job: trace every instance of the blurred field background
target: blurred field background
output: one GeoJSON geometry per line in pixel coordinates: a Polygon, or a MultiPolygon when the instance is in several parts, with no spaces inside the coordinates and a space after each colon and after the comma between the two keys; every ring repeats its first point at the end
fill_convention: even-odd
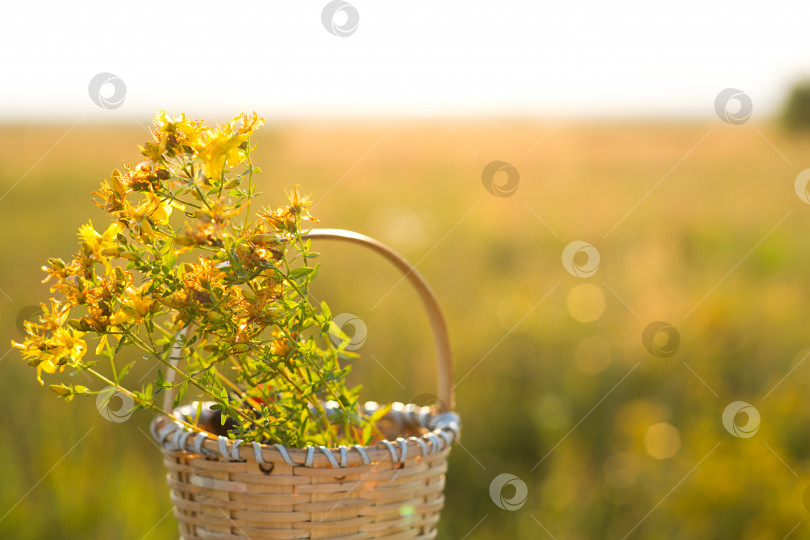
{"type": "MultiPolygon", "coordinates": [[[[415,262],[435,290],[448,317],[456,360],[457,408],[464,422],[462,440],[452,453],[439,539],[537,538],[752,539],[810,538],[806,489],[810,483],[810,368],[807,323],[810,312],[810,208],[794,194],[794,179],[808,164],[810,137],[786,134],[769,122],[730,126],[719,122],[464,121],[429,119],[404,121],[269,124],[256,141],[263,203],[274,207],[283,201],[283,192],[299,182],[312,197],[322,226],[352,229],[381,239],[415,262]],[[593,278],[579,279],[561,265],[562,248],[573,240],[584,240],[598,248],[602,262],[593,278]],[[513,473],[529,486],[526,506],[515,512],[498,509],[489,496],[490,481],[501,473],[513,473]],[[753,404],[761,414],[760,431],[748,439],[731,437],[720,420],[726,406],[737,399],[753,404]],[[492,160],[508,161],[521,173],[515,195],[498,199],[483,189],[481,171],[492,160]],[[680,349],[670,358],[654,357],[642,345],[643,328],[657,320],[670,322],[680,333],[680,349]]],[[[20,338],[18,314],[48,295],[39,268],[48,256],[68,257],[77,247],[76,229],[90,217],[98,229],[107,222],[88,195],[121,161],[140,162],[136,146],[148,138],[145,121],[126,125],[79,124],[60,140],[70,126],[3,125],[0,131],[0,249],[0,374],[0,430],[0,538],[176,539],[160,453],[147,434],[151,413],[137,413],[122,425],[105,421],[90,398],[66,405],[41,386],[8,342],[20,338]]],[[[416,295],[391,266],[358,248],[323,244],[318,291],[335,313],[352,312],[367,321],[368,336],[353,376],[365,385],[365,399],[410,401],[435,392],[430,332],[416,295]]]]}

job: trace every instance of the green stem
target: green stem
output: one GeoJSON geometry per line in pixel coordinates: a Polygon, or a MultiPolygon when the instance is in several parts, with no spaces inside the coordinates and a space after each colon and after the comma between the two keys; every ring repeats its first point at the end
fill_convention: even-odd
{"type": "Polygon", "coordinates": [[[236,408],[231,407],[228,403],[224,401],[195,379],[181,370],[170,361],[165,359],[155,351],[150,349],[148,345],[135,335],[127,330],[123,331],[137,346],[168,367],[198,389],[205,395],[209,397],[223,409],[223,412],[230,412],[240,417],[260,430],[263,434],[269,434],[264,426],[263,426],[244,412],[236,408]]]}
{"type": "Polygon", "coordinates": [[[139,404],[154,411],[171,418],[179,422],[186,427],[195,431],[203,431],[202,429],[179,418],[157,406],[152,403],[145,402],[132,392],[122,387],[91,368],[87,368],[84,370],[111,386],[115,387],[119,391],[131,398],[139,404]]]}

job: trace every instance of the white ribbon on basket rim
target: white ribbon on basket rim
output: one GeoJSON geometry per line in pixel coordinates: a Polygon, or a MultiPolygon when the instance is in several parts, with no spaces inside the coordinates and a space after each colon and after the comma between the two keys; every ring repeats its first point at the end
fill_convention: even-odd
{"type": "MultiPolygon", "coordinates": [[[[461,423],[459,416],[453,412],[446,412],[433,415],[425,411],[426,407],[396,402],[386,417],[392,415],[395,422],[403,421],[412,426],[423,427],[431,431],[420,436],[400,437],[394,441],[382,440],[375,444],[376,448],[384,447],[388,449],[393,463],[404,463],[408,457],[408,442],[413,442],[418,445],[422,457],[440,452],[449,446],[460,437],[461,423]],[[394,442],[400,447],[399,452],[394,442]]],[[[245,441],[240,439],[231,440],[224,436],[214,436],[205,432],[197,432],[193,441],[189,444],[188,440],[194,433],[178,421],[160,415],[151,422],[150,430],[153,437],[166,451],[185,451],[211,458],[218,458],[230,461],[245,461],[238,451],[245,441]],[[216,440],[219,454],[202,446],[207,439],[216,440]]],[[[251,442],[254,458],[259,465],[269,465],[263,455],[263,450],[275,448],[287,465],[299,467],[312,467],[316,451],[323,452],[332,468],[348,468],[348,454],[353,450],[358,453],[363,464],[367,465],[371,463],[367,450],[375,447],[363,447],[362,445],[342,446],[332,449],[322,446],[307,445],[304,449],[307,453],[304,463],[295,462],[290,456],[287,448],[280,444],[263,444],[256,442],[251,442]],[[336,451],[339,456],[339,461],[335,455],[336,451]]],[[[376,402],[368,402],[367,406],[377,406],[376,402]]],[[[187,406],[189,410],[195,407],[187,406]]]]}

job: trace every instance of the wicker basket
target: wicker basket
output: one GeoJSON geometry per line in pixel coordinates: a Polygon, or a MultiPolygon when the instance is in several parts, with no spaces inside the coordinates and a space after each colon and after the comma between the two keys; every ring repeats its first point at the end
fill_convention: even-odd
{"type": "MultiPolygon", "coordinates": [[[[233,441],[221,436],[189,431],[173,418],[159,415],[152,423],[152,433],[163,449],[172,502],[183,540],[358,539],[427,539],[436,537],[436,527],[443,504],[444,477],[450,445],[459,436],[460,420],[452,411],[452,366],[446,324],[433,294],[421,275],[403,258],[386,246],[368,237],[347,231],[317,228],[308,234],[310,238],[343,240],[361,244],[382,254],[397,266],[416,288],[430,317],[438,356],[438,401],[432,408],[396,403],[378,425],[388,439],[372,446],[287,448],[283,446],[233,441]]],[[[175,416],[192,418],[192,405],[175,410],[175,416]]],[[[364,405],[368,411],[379,407],[373,401],[364,405]]],[[[166,410],[171,406],[171,395],[166,395],[166,410]]]]}

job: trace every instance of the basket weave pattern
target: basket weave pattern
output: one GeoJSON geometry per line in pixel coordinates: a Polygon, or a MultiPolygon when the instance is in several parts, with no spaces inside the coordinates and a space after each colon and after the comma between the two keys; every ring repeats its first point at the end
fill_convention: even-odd
{"type": "MultiPolygon", "coordinates": [[[[225,438],[194,434],[167,417],[158,417],[152,425],[153,434],[162,444],[170,489],[181,536],[184,540],[289,539],[435,539],[436,527],[443,504],[444,477],[450,445],[457,436],[460,428],[457,416],[453,413],[434,415],[428,409],[397,403],[381,422],[387,429],[407,433],[421,429],[424,433],[417,436],[399,437],[394,441],[382,441],[373,446],[330,449],[312,446],[302,449],[287,449],[278,445],[243,444],[225,438]]],[[[178,416],[185,416],[186,411],[179,409],[178,416]]]]}

